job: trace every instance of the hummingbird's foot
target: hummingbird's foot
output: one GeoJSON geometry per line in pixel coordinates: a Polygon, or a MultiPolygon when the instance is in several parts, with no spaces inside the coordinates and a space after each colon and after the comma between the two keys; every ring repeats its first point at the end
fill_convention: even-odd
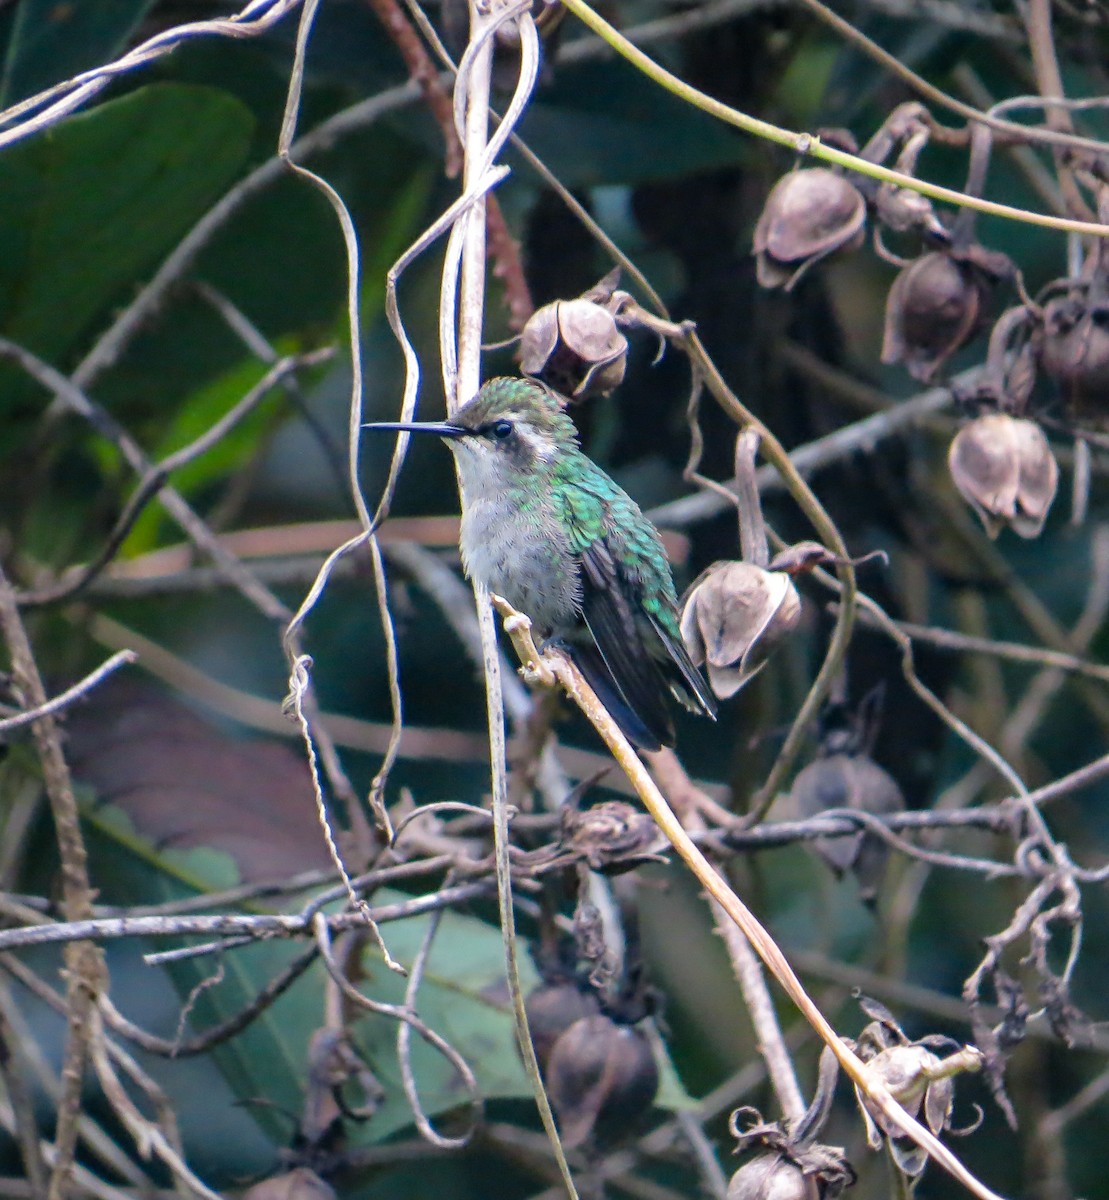
{"type": "Polygon", "coordinates": [[[528,616],[518,611],[502,597],[490,592],[490,601],[503,619],[504,629],[511,639],[522,664],[520,671],[521,676],[529,686],[553,687],[557,681],[554,672],[544,659],[543,652],[536,646],[532,633],[532,621],[528,616]]]}
{"type": "Polygon", "coordinates": [[[548,664],[541,657],[537,660],[524,663],[519,670],[520,676],[527,685],[533,687],[553,687],[557,681],[555,674],[548,664]]]}

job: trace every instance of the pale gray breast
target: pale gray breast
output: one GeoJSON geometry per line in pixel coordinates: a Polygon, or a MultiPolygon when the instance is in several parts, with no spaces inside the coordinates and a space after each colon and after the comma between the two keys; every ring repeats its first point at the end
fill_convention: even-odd
{"type": "Polygon", "coordinates": [[[573,624],[580,606],[579,568],[553,512],[546,505],[530,503],[526,509],[514,502],[510,493],[481,492],[475,495],[468,488],[460,537],[463,562],[468,575],[484,582],[489,589],[505,597],[513,606],[530,617],[544,633],[558,632],[573,624]]]}

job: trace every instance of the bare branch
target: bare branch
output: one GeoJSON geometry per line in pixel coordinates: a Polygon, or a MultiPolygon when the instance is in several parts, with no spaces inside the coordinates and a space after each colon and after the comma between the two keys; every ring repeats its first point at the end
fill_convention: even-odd
{"type": "Polygon", "coordinates": [[[46,716],[53,716],[83,697],[121,667],[136,662],[139,656],[132,650],[121,650],[112,655],[109,659],[79,682],[36,708],[0,720],[0,738],[46,716]]]}

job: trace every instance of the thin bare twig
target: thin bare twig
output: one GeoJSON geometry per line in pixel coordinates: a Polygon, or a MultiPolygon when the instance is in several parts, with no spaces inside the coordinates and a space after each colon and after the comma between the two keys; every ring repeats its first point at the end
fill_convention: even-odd
{"type": "MultiPolygon", "coordinates": [[[[796,1122],[806,1110],[792,1061],[781,1030],[759,961],[750,943],[720,903],[710,895],[709,904],[717,930],[721,936],[744,1000],[755,1034],[758,1049],[766,1064],[768,1076],[785,1118],[796,1122]]],[[[684,827],[691,835],[705,831],[695,787],[673,750],[664,749],[647,756],[651,771],[684,827]]]]}
{"type": "Polygon", "coordinates": [[[174,1059],[189,1057],[205,1053],[213,1047],[235,1036],[246,1028],[278,998],[286,992],[316,959],[317,949],[313,946],[296,957],[255,993],[247,1005],[227,1019],[189,1039],[165,1039],[153,1034],[126,1018],[106,995],[101,996],[100,1005],[104,1022],[115,1032],[127,1038],[147,1052],[174,1059]]]}
{"type": "Polygon", "coordinates": [[[1,149],[52,125],[102,91],[113,79],[157,60],[186,42],[210,36],[241,38],[257,35],[278,22],[295,9],[301,0],[253,0],[231,17],[195,22],[174,26],[157,34],[130,50],[116,61],[79,74],[17,103],[0,113],[0,125],[9,125],[26,114],[35,113],[0,134],[1,149]]]}
{"type": "MultiPolygon", "coordinates": [[[[895,626],[913,641],[924,643],[939,650],[954,653],[978,654],[1040,667],[1056,668],[1064,672],[1083,675],[1109,682],[1109,667],[1094,663],[1075,654],[1001,640],[970,635],[938,627],[926,626],[904,621],[894,621],[895,626]]],[[[881,625],[870,611],[863,609],[859,615],[859,625],[878,629],[881,625]]]]}
{"type": "MultiPolygon", "coordinates": [[[[448,412],[452,413],[477,392],[481,381],[481,349],[484,318],[486,233],[482,183],[525,107],[538,75],[539,38],[529,10],[520,5],[487,13],[473,0],[470,4],[470,40],[457,73],[454,91],[456,122],[462,132],[464,151],[463,190],[479,197],[453,227],[444,266],[440,308],[440,355],[448,412]],[[496,134],[489,136],[490,96],[494,32],[511,16],[520,39],[520,71],[512,102],[496,134]]],[[[487,699],[498,907],[505,951],[506,970],[518,1043],[543,1125],[571,1200],[576,1200],[577,1193],[541,1078],[529,1030],[520,983],[512,899],[509,848],[503,695],[495,623],[487,589],[476,579],[472,582],[479,623],[487,699]]],[[[463,489],[462,504],[468,503],[463,489]]]]}
{"type": "MultiPolygon", "coordinates": [[[[404,1090],[417,1126],[424,1138],[441,1149],[459,1149],[468,1144],[481,1118],[482,1110],[480,1095],[471,1076],[475,1123],[462,1135],[455,1137],[444,1136],[437,1131],[424,1111],[419,1096],[417,1084],[412,1070],[410,1053],[412,1024],[406,1021],[398,1023],[397,1038],[397,1054],[404,1090]]],[[[432,946],[440,927],[442,910],[431,914],[424,936],[409,974],[404,1001],[406,1007],[415,1013],[418,994],[432,946]]]]}
{"type": "MultiPolygon", "coordinates": [[[[407,998],[403,1005],[394,1005],[373,999],[354,986],[343,971],[332,950],[328,919],[321,913],[316,913],[312,920],[312,928],[316,938],[316,945],[331,977],[335,981],[343,995],[359,1007],[407,1024],[430,1046],[443,1056],[457,1072],[468,1096],[475,1115],[475,1120],[480,1120],[482,1105],[481,1093],[472,1070],[464,1057],[439,1034],[426,1025],[412,1009],[407,998]]],[[[419,1123],[421,1112],[417,1101],[412,1113],[419,1123]]]]}
{"type": "Polygon", "coordinates": [[[454,122],[450,97],[433,65],[427,52],[408,19],[396,0],[367,0],[402,57],[411,79],[419,85],[424,101],[440,128],[444,141],[446,175],[450,178],[456,177],[462,168],[462,147],[454,122]]]}
{"type": "Polygon", "coordinates": [[[27,1179],[31,1186],[33,1200],[46,1200],[49,1178],[40,1143],[32,1095],[26,1078],[20,1049],[4,1013],[0,1008],[0,1080],[13,1114],[16,1138],[27,1179]]]}
{"type": "Polygon", "coordinates": [[[140,1153],[145,1157],[155,1154],[169,1169],[175,1178],[195,1195],[207,1200],[223,1200],[196,1176],[183,1158],[173,1112],[161,1092],[129,1056],[115,1047],[111,1053],[102,1028],[99,1011],[93,1010],[93,1032],[90,1041],[90,1059],[103,1092],[117,1117],[132,1136],[140,1153]],[[113,1059],[124,1062],[132,1079],[139,1079],[145,1084],[144,1090],[154,1096],[159,1109],[160,1121],[156,1122],[144,1116],[125,1089],[116,1071],[113,1059]]]}
{"type": "Polygon", "coordinates": [[[838,1063],[888,1122],[922,1149],[980,1200],[999,1200],[935,1136],[908,1115],[886,1088],[847,1046],[813,1002],[773,939],[697,848],[612,719],[568,657],[556,650],[540,655],[531,638],[529,621],[498,597],[496,603],[523,664],[534,680],[549,685],[553,677],[566,691],[603,738],[660,828],[703,886],[735,922],[794,1003],[837,1058],[838,1063]]]}
{"type": "Polygon", "coordinates": [[[70,572],[58,582],[46,587],[23,592],[18,598],[23,607],[55,603],[73,597],[85,589],[111,562],[150,500],[162,493],[173,472],[202,456],[215,446],[240,422],[256,409],[276,386],[297,370],[317,365],[331,358],[333,351],[327,348],[301,355],[287,356],[275,362],[259,381],[237,403],[193,441],[142,472],[138,485],[128,501],[101,549],[89,563],[70,572]]]}
{"type": "MultiPolygon", "coordinates": [[[[0,337],[0,356],[16,362],[30,377],[56,396],[65,407],[80,417],[118,449],[129,466],[142,477],[157,469],[137,442],[111,415],[89,398],[78,385],[23,347],[0,337]]],[[[163,485],[159,494],[163,506],[189,539],[223,571],[227,579],[267,618],[281,623],[288,619],[288,610],[273,593],[258,582],[236,557],[223,545],[206,524],[177,491],[168,485],[163,485]]]]}
{"type": "MultiPolygon", "coordinates": [[[[88,940],[68,943],[65,950],[68,1027],[62,1072],[62,1093],[58,1103],[55,1136],[56,1155],[48,1189],[48,1200],[65,1200],[73,1176],[86,1058],[94,1035],[93,1024],[96,1000],[104,985],[106,972],[102,952],[88,940]]],[[[53,715],[40,715],[31,726],[52,815],[61,868],[62,906],[67,921],[80,922],[90,917],[93,893],[88,874],[87,856],[73,784],[63,752],[60,734],[53,715]]],[[[43,709],[48,701],[29,638],[19,613],[15,591],[0,567],[0,627],[9,652],[14,691],[26,709],[43,709]]]]}
{"type": "MultiPolygon", "coordinates": [[[[117,1178],[140,1191],[153,1187],[152,1180],[99,1124],[84,1113],[79,1120],[79,1137],[86,1151],[107,1168],[117,1178]]],[[[26,1010],[15,1003],[8,988],[0,990],[0,1003],[8,1023],[19,1037],[22,1052],[40,1090],[56,1104],[61,1094],[61,1084],[25,1015],[26,1010]]],[[[30,969],[10,955],[4,957],[4,967],[9,970],[13,962],[29,979],[17,976],[36,996],[40,996],[64,1018],[66,1013],[65,998],[30,969]]],[[[54,1146],[39,1142],[48,1163],[54,1161],[54,1146]]],[[[76,1182],[87,1187],[82,1178],[82,1167],[78,1164],[74,1177],[76,1182]]]]}
{"type": "MultiPolygon", "coordinates": [[[[795,471],[804,478],[855,453],[870,453],[885,439],[895,436],[951,406],[952,394],[947,387],[934,387],[788,452],[788,457],[795,471]]],[[[716,493],[703,491],[652,508],[646,513],[654,523],[664,528],[681,529],[725,512],[733,501],[716,493]]],[[[763,495],[788,489],[785,480],[772,463],[759,468],[756,478],[763,495]]],[[[959,376],[957,382],[966,387],[981,376],[980,370],[976,369],[959,376]]],[[[727,489],[734,492],[734,483],[727,489]]]]}
{"type": "Polygon", "coordinates": [[[36,721],[43,717],[56,715],[86,695],[121,667],[137,661],[138,656],[134,651],[125,649],[115,653],[99,667],[79,682],[38,707],[0,720],[0,738],[36,721]]]}

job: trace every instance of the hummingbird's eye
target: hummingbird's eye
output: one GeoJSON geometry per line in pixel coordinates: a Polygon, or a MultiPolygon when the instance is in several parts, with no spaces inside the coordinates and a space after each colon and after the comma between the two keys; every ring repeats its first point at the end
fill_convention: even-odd
{"type": "Polygon", "coordinates": [[[490,426],[490,431],[493,437],[497,440],[503,441],[507,439],[513,431],[513,426],[510,421],[501,419],[490,426]]]}

